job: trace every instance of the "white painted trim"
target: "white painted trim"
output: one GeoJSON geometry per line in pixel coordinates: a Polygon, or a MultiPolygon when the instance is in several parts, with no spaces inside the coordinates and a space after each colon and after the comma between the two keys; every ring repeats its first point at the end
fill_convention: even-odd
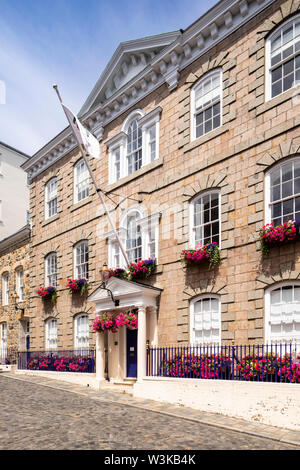
{"type": "Polygon", "coordinates": [[[195,249],[195,241],[194,218],[194,207],[197,200],[209,194],[213,193],[217,193],[219,197],[218,209],[219,225],[219,249],[221,249],[222,231],[221,208],[221,190],[217,188],[213,188],[201,192],[195,196],[191,200],[189,204],[189,245],[191,249],[195,249]]]}
{"type": "MultiPolygon", "coordinates": [[[[221,299],[220,295],[209,293],[204,293],[190,300],[190,325],[189,323],[190,328],[189,337],[190,335],[190,344],[193,345],[197,346],[195,342],[195,338],[194,317],[195,313],[194,308],[195,304],[200,300],[208,299],[214,299],[218,300],[218,305],[219,309],[218,314],[219,318],[218,322],[219,324],[218,328],[219,332],[219,337],[217,343],[217,344],[221,346],[221,299]]],[[[207,343],[204,343],[203,346],[207,345],[207,343]]],[[[199,343],[199,346],[202,346],[202,344],[200,345],[199,343]]]]}
{"type": "MultiPolygon", "coordinates": [[[[198,137],[199,139],[205,135],[209,135],[209,133],[222,126],[222,121],[223,121],[222,117],[223,97],[223,77],[222,68],[218,67],[206,73],[195,83],[191,89],[190,118],[190,140],[191,142],[197,139],[196,134],[196,130],[195,107],[195,95],[197,90],[205,80],[207,80],[210,76],[215,75],[218,71],[220,74],[220,125],[208,132],[203,134],[202,136],[198,137]]],[[[212,107],[213,105],[212,103],[208,108],[212,107]]]]}
{"type": "MultiPolygon", "coordinates": [[[[265,42],[265,92],[266,102],[276,98],[281,95],[287,92],[291,89],[297,87],[299,84],[292,87],[276,96],[272,99],[271,86],[271,42],[275,35],[277,35],[279,31],[290,23],[295,21],[296,18],[300,18],[300,14],[294,14],[293,16],[282,23],[277,27],[273,26],[276,28],[272,32],[267,38],[265,42]]],[[[293,43],[296,42],[294,38],[293,43]]],[[[298,41],[300,38],[298,35],[298,41]]]]}
{"type": "MultiPolygon", "coordinates": [[[[270,295],[272,291],[282,287],[293,286],[300,286],[300,281],[298,280],[294,280],[290,279],[292,280],[275,283],[269,287],[265,290],[264,300],[265,306],[264,322],[265,336],[265,344],[271,344],[270,331],[269,318],[270,320],[270,312],[271,304],[270,299],[271,295],[270,295]]],[[[300,340],[300,334],[299,336],[299,342],[300,340]]]]}
{"type": "MultiPolygon", "coordinates": [[[[300,160],[300,154],[299,156],[293,157],[288,158],[283,161],[280,161],[270,168],[265,174],[265,224],[270,224],[271,222],[271,210],[270,206],[271,202],[271,195],[270,193],[271,189],[271,185],[270,181],[271,177],[271,173],[283,165],[287,163],[295,162],[296,160],[300,160]]],[[[277,201],[281,203],[281,199],[277,201]]],[[[291,196],[292,200],[293,196],[291,196]]]]}

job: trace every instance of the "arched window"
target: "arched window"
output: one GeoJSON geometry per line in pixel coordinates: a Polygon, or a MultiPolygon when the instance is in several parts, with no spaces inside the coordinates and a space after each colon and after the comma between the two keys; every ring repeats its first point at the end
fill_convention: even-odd
{"type": "Polygon", "coordinates": [[[130,262],[136,262],[142,258],[142,243],[141,228],[139,224],[140,215],[137,211],[128,216],[127,221],[126,249],[127,255],[130,262]]]}
{"type": "Polygon", "coordinates": [[[9,273],[4,273],[2,276],[2,305],[8,305],[9,303],[9,291],[10,293],[9,286],[9,273]]]}
{"type": "MultiPolygon", "coordinates": [[[[154,214],[146,218],[144,212],[139,206],[133,206],[122,217],[118,231],[120,240],[125,250],[130,263],[136,262],[141,259],[145,260],[150,258],[158,260],[158,247],[159,227],[160,213],[154,214]]],[[[108,240],[108,255],[109,265],[111,268],[126,267],[126,263],[121,251],[114,232],[110,232],[104,235],[108,240]]]]}
{"type": "Polygon", "coordinates": [[[87,314],[80,314],[75,317],[74,321],[75,325],[75,338],[74,344],[75,342],[75,348],[86,349],[89,347],[89,318],[87,314]]]}
{"type": "Polygon", "coordinates": [[[198,244],[204,245],[209,243],[216,242],[220,247],[220,227],[221,223],[220,204],[220,190],[213,190],[201,194],[192,200],[190,206],[191,244],[194,248],[198,244]]]}
{"type": "Polygon", "coordinates": [[[200,345],[217,344],[221,344],[221,317],[220,298],[216,295],[203,295],[193,300],[190,305],[190,340],[191,344],[200,345]]]}
{"type": "Polygon", "coordinates": [[[195,84],[191,91],[191,140],[198,138],[218,127],[221,125],[222,87],[222,73],[220,69],[217,69],[206,75],[195,84]]]}
{"type": "Polygon", "coordinates": [[[46,349],[54,350],[57,349],[57,320],[53,318],[51,318],[46,321],[46,349]]]}
{"type": "Polygon", "coordinates": [[[295,341],[300,347],[300,282],[295,281],[293,282],[285,282],[270,288],[266,291],[265,298],[265,338],[266,342],[287,341],[295,341]]]}
{"type": "Polygon", "coordinates": [[[275,225],[279,225],[290,220],[300,219],[300,156],[274,166],[266,175],[266,223],[274,222],[275,225]]]}
{"type": "Polygon", "coordinates": [[[77,162],[77,163],[74,168],[74,202],[76,203],[81,201],[89,196],[89,174],[88,169],[83,159],[82,159],[77,162]]]}
{"type": "Polygon", "coordinates": [[[3,362],[5,363],[5,361],[7,354],[7,324],[6,322],[2,322],[1,324],[0,322],[0,363],[3,362]]]}
{"type": "Polygon", "coordinates": [[[89,251],[88,242],[87,240],[83,240],[75,245],[74,250],[74,272],[75,278],[79,279],[80,278],[84,278],[88,279],[89,271],[89,251]]]}
{"type": "Polygon", "coordinates": [[[142,165],[142,131],[138,123],[138,117],[134,117],[128,126],[127,135],[127,155],[128,175],[138,170],[142,165]]]}
{"type": "Polygon", "coordinates": [[[46,219],[51,217],[57,214],[57,179],[58,178],[54,177],[46,184],[45,191],[45,217],[46,219]]]}
{"type": "Polygon", "coordinates": [[[19,267],[16,271],[16,291],[18,295],[19,298],[18,301],[21,302],[24,300],[24,272],[22,267],[19,267]]]}
{"type": "Polygon", "coordinates": [[[46,275],[45,278],[46,286],[50,286],[57,287],[57,255],[55,252],[48,254],[45,259],[45,271],[46,275]]]}
{"type": "Polygon", "coordinates": [[[266,91],[267,99],[270,99],[290,89],[300,83],[300,14],[287,21],[274,31],[267,40],[266,49],[266,71],[267,75],[266,80],[266,91]]]}

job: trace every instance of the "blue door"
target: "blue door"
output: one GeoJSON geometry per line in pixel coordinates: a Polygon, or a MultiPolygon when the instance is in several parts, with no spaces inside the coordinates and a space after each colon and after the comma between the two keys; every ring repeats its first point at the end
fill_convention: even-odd
{"type": "Polygon", "coordinates": [[[127,329],[127,377],[137,377],[137,330],[131,330],[127,329]]]}

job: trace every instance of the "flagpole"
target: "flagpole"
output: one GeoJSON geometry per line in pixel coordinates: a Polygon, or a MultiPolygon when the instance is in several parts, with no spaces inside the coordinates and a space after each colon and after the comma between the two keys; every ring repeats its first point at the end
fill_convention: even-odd
{"type": "MultiPolygon", "coordinates": [[[[89,162],[87,158],[82,145],[78,139],[74,131],[73,134],[76,140],[81,153],[89,172],[89,173],[101,202],[107,215],[109,221],[117,240],[123,255],[128,267],[130,264],[127,254],[120,239],[112,220],[103,197],[102,190],[98,186],[92,170],[90,166],[89,162]]],[[[58,97],[62,106],[63,102],[57,85],[53,85],[53,87],[56,92],[58,97]]],[[[65,113],[66,116],[72,131],[72,125],[70,121],[69,116],[65,113]]]]}

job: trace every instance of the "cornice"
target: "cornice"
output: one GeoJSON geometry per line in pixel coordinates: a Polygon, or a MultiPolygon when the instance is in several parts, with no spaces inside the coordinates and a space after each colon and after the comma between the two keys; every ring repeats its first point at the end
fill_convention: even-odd
{"type": "MultiPolygon", "coordinates": [[[[120,44],[80,112],[81,121],[100,139],[102,138],[104,127],[131,108],[163,84],[167,84],[170,92],[177,87],[181,71],[258,14],[274,2],[276,0],[222,0],[199,19],[183,31],[141,39],[120,44]],[[139,73],[118,90],[104,102],[87,112],[88,105],[95,101],[96,94],[100,92],[99,86],[104,86],[107,81],[109,74],[120,61],[125,51],[147,48],[158,42],[175,39],[160,52],[156,54],[148,65],[139,73]]],[[[46,169],[76,147],[76,145],[69,128],[67,128],[51,141],[21,167],[28,172],[31,179],[46,169]]]]}
{"type": "Polygon", "coordinates": [[[0,241],[0,253],[4,252],[5,251],[9,248],[19,243],[30,239],[31,230],[30,229],[30,225],[26,225],[18,231],[14,233],[6,238],[0,241]]]}

